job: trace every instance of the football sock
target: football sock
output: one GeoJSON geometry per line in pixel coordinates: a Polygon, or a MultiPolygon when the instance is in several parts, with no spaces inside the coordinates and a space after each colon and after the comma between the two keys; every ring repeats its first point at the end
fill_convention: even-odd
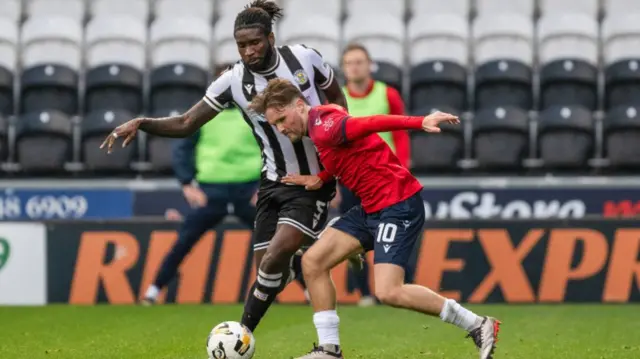
{"type": "Polygon", "coordinates": [[[327,344],[340,345],[339,332],[339,323],[340,321],[338,316],[336,310],[329,310],[315,313],[313,317],[313,321],[318,333],[319,345],[321,346],[327,344]]]}
{"type": "Polygon", "coordinates": [[[270,274],[265,273],[260,269],[257,278],[246,301],[242,318],[241,324],[245,325],[248,329],[254,332],[260,321],[278,294],[282,283],[282,273],[270,274]]]}
{"type": "Polygon", "coordinates": [[[482,318],[458,304],[454,299],[447,299],[440,314],[440,318],[445,322],[455,325],[467,331],[469,331],[479,326],[482,321],[482,318]]]}
{"type": "Polygon", "coordinates": [[[147,290],[144,297],[146,299],[151,299],[155,301],[160,292],[159,288],[155,285],[151,285],[147,290]]]}

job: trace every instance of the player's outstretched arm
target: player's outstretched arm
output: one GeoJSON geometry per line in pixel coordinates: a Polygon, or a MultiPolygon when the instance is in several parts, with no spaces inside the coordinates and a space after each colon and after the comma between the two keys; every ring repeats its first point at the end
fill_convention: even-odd
{"type": "Polygon", "coordinates": [[[459,118],[451,114],[440,112],[436,112],[424,117],[389,115],[379,115],[364,117],[352,117],[346,119],[345,128],[346,140],[351,141],[366,137],[374,133],[403,130],[422,130],[426,132],[435,133],[441,132],[439,125],[443,123],[459,124],[459,118]]]}
{"type": "Polygon", "coordinates": [[[135,137],[139,129],[153,135],[165,137],[178,138],[184,138],[194,133],[207,122],[216,116],[219,113],[201,99],[199,102],[186,112],[180,115],[161,118],[137,118],[127,122],[113,130],[101,145],[101,148],[107,147],[107,152],[111,153],[114,144],[119,137],[124,139],[122,147],[126,147],[135,137]]]}

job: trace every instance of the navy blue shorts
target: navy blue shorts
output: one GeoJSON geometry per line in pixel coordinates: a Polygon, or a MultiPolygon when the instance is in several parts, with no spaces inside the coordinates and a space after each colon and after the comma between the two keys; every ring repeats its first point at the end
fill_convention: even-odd
{"type": "Polygon", "coordinates": [[[370,214],[365,213],[360,205],[354,207],[330,225],[336,229],[351,235],[360,241],[365,251],[374,250],[374,263],[389,263],[398,265],[406,269],[415,244],[422,232],[425,221],[425,212],[422,196],[418,193],[404,201],[370,214]]]}

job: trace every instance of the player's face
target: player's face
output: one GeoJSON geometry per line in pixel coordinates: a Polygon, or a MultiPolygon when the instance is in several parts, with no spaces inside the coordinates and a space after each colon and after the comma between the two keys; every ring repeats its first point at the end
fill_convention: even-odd
{"type": "Polygon", "coordinates": [[[261,71],[267,68],[271,59],[273,41],[273,33],[266,37],[262,30],[258,28],[248,28],[235,31],[235,37],[239,53],[242,60],[252,71],[261,71]]]}
{"type": "Polygon", "coordinates": [[[346,80],[350,82],[360,82],[366,80],[370,77],[370,68],[371,64],[366,54],[362,51],[357,49],[348,52],[344,55],[343,60],[343,68],[346,80]]]}
{"type": "Polygon", "coordinates": [[[296,100],[291,104],[282,108],[271,108],[267,109],[265,116],[268,122],[272,125],[276,127],[278,131],[289,138],[293,142],[300,141],[306,132],[303,117],[304,103],[297,103],[302,100],[296,100]]]}

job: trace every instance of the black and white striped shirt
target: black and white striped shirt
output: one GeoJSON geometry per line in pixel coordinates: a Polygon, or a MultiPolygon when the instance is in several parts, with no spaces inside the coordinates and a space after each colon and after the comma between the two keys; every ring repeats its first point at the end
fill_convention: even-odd
{"type": "Polygon", "coordinates": [[[277,181],[286,174],[314,175],[320,172],[322,168],[314,145],[310,139],[306,137],[296,143],[292,143],[289,138],[279,133],[275,127],[268,124],[265,118],[248,109],[249,104],[254,96],[266,87],[268,80],[275,78],[281,78],[289,80],[299,88],[311,106],[322,105],[325,95],[320,91],[329,87],[333,80],[333,71],[318,52],[303,45],[276,47],[277,60],[274,66],[267,70],[259,73],[250,71],[240,62],[224,73],[210,85],[203,100],[217,111],[221,111],[231,102],[235,103],[242,111],[245,120],[252,129],[255,137],[262,150],[263,166],[262,170],[267,179],[277,181]]]}

